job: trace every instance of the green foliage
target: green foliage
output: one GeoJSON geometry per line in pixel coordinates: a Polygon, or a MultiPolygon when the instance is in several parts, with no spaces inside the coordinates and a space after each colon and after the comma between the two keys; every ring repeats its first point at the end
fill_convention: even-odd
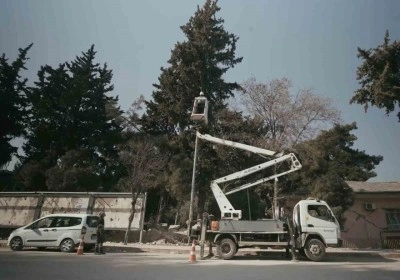
{"type": "MultiPolygon", "coordinates": [[[[121,112],[117,106],[117,98],[106,95],[114,89],[111,83],[112,71],[108,69],[106,63],[102,66],[94,61],[96,53],[93,46],[73,61],[61,64],[55,69],[48,65],[42,66],[38,73],[38,80],[33,87],[29,88],[28,99],[31,111],[26,142],[23,147],[26,155],[20,176],[30,176],[29,162],[39,162],[46,158],[47,165],[41,165],[42,180],[47,182],[47,188],[59,190],[73,190],[72,184],[76,182],[76,189],[95,190],[96,186],[92,184],[99,182],[105,191],[115,182],[114,175],[117,156],[116,146],[121,140],[121,112]],[[73,163],[73,159],[77,160],[76,166],[73,163]],[[65,182],[70,179],[71,183],[65,182]]],[[[22,179],[27,189],[38,188],[42,189],[46,186],[29,185],[30,180],[22,179]]]]}
{"type": "Polygon", "coordinates": [[[42,190],[46,184],[46,170],[52,166],[50,160],[51,156],[48,156],[40,160],[32,160],[22,165],[18,164],[15,169],[16,179],[16,184],[21,191],[35,191],[42,190]]]}
{"type": "MultiPolygon", "coordinates": [[[[357,71],[357,79],[359,80],[360,88],[356,90],[354,95],[351,99],[350,103],[356,103],[364,105],[366,112],[370,104],[371,105],[385,110],[387,115],[400,106],[400,41],[394,41],[390,44],[389,32],[386,31],[383,44],[375,48],[366,50],[364,49],[358,48],[358,57],[362,59],[362,62],[357,71]]],[[[400,122],[400,111],[397,115],[400,122]]]]}
{"type": "Polygon", "coordinates": [[[194,16],[192,16],[187,24],[180,27],[188,40],[182,43],[177,42],[168,61],[170,66],[166,68],[161,68],[161,73],[158,84],[154,84],[153,100],[146,102],[147,110],[142,119],[142,124],[145,130],[154,134],[165,133],[169,135],[175,135],[184,130],[191,124],[189,117],[195,97],[202,91],[211,102],[215,110],[225,107],[224,101],[229,97],[233,96],[233,91],[239,88],[239,84],[224,82],[223,75],[231,68],[241,62],[242,58],[236,58],[236,45],[238,38],[234,35],[227,32],[223,26],[224,20],[215,16],[220,9],[215,1],[207,0],[202,8],[198,8],[194,16]]]}
{"type": "Polygon", "coordinates": [[[351,191],[344,181],[365,181],[377,175],[373,170],[382,160],[382,156],[377,156],[369,155],[364,151],[359,150],[352,147],[357,139],[351,131],[357,129],[356,123],[351,124],[341,125],[338,124],[328,131],[324,131],[315,139],[298,144],[295,148],[299,155],[299,158],[303,166],[300,172],[295,173],[289,177],[295,180],[295,184],[300,188],[306,188],[316,197],[324,198],[331,206],[336,207],[340,206],[343,211],[352,205],[353,201],[351,191]]]}
{"type": "Polygon", "coordinates": [[[15,190],[13,187],[13,174],[11,171],[7,170],[0,170],[0,191],[13,191],[15,190]]]}
{"type": "Polygon", "coordinates": [[[101,191],[100,187],[101,185],[101,177],[96,173],[95,166],[92,161],[90,152],[87,150],[68,150],[59,160],[57,164],[46,171],[46,184],[49,190],[54,191],[101,191]]]}
{"type": "Polygon", "coordinates": [[[31,43],[29,46],[23,49],[19,49],[19,54],[16,60],[10,63],[8,61],[4,53],[0,58],[0,168],[5,166],[12,158],[12,156],[17,154],[17,147],[12,146],[10,142],[13,138],[23,136],[25,130],[27,117],[27,108],[25,90],[26,92],[26,84],[27,80],[22,78],[19,73],[23,70],[26,70],[25,65],[28,59],[27,54],[32,45],[31,43]]]}
{"type": "MultiPolygon", "coordinates": [[[[220,9],[215,1],[207,0],[202,8],[198,7],[195,13],[181,29],[186,37],[186,41],[177,43],[172,51],[168,68],[161,68],[161,73],[152,95],[153,100],[145,102],[146,110],[139,122],[140,129],[144,132],[153,135],[163,135],[164,141],[159,143],[160,150],[168,160],[164,178],[168,178],[165,183],[166,188],[171,195],[179,201],[185,201],[190,193],[190,186],[193,162],[194,131],[190,130],[193,124],[190,120],[190,115],[195,97],[202,91],[211,103],[210,111],[214,114],[226,107],[226,100],[233,95],[234,90],[240,88],[236,82],[231,83],[224,81],[224,75],[237,64],[241,62],[242,58],[236,58],[236,45],[238,38],[224,29],[223,24],[223,19],[217,17],[217,13],[220,9]]],[[[206,191],[208,192],[210,182],[215,176],[215,163],[219,161],[215,157],[215,153],[210,152],[206,156],[199,156],[199,166],[196,184],[199,189],[199,205],[204,204],[206,191]]]]}

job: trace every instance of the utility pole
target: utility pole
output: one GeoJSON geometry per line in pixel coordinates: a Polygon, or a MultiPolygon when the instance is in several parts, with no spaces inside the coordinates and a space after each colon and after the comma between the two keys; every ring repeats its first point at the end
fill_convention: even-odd
{"type": "Polygon", "coordinates": [[[189,211],[189,218],[187,231],[188,237],[188,243],[190,243],[191,227],[191,223],[193,219],[193,207],[194,201],[195,183],[195,179],[196,167],[197,157],[198,141],[197,132],[196,134],[195,147],[193,165],[192,177],[191,190],[190,202],[189,211]]]}
{"type": "MultiPolygon", "coordinates": [[[[208,122],[208,101],[203,92],[200,92],[200,96],[195,98],[191,116],[190,119],[196,122],[204,122],[207,126],[208,122]]],[[[196,131],[195,149],[194,153],[193,166],[192,178],[191,191],[189,211],[189,215],[188,226],[187,230],[188,244],[190,243],[191,229],[192,222],[193,218],[193,210],[195,187],[196,161],[197,163],[198,140],[197,134],[198,130],[197,128],[196,131]]]]}

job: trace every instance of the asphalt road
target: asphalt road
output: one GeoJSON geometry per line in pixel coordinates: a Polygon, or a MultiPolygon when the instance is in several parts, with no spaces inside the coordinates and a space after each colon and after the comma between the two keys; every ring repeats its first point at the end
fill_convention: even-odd
{"type": "Polygon", "coordinates": [[[49,280],[75,279],[118,280],[150,279],[175,280],[202,280],[206,279],[219,280],[250,279],[271,279],[278,280],[315,279],[366,280],[371,279],[398,280],[400,273],[400,260],[384,258],[378,256],[366,255],[356,258],[347,259],[340,256],[332,256],[325,262],[316,263],[303,260],[298,262],[294,262],[275,255],[240,256],[228,261],[213,258],[190,263],[187,255],[171,254],[124,253],[111,253],[99,256],[87,253],[81,256],[74,254],[66,254],[54,250],[48,251],[26,250],[19,252],[13,252],[3,248],[0,252],[0,280],[34,279],[49,280]]]}

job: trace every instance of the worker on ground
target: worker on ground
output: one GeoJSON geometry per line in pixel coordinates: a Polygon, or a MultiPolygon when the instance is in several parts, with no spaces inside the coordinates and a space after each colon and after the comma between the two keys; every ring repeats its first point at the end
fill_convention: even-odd
{"type": "Polygon", "coordinates": [[[97,238],[95,248],[95,254],[105,254],[103,246],[104,238],[104,225],[105,227],[104,217],[106,216],[104,212],[102,210],[99,214],[99,219],[97,229],[96,235],[97,233],[97,238]]]}

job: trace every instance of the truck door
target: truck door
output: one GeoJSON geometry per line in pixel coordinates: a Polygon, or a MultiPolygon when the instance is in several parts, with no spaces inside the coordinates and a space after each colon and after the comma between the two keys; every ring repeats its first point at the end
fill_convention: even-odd
{"type": "Polygon", "coordinates": [[[307,211],[305,214],[305,220],[304,218],[305,223],[303,226],[303,232],[310,232],[308,233],[314,232],[320,234],[324,239],[327,244],[337,244],[337,225],[333,216],[330,210],[326,205],[320,204],[307,204],[307,211]]]}

